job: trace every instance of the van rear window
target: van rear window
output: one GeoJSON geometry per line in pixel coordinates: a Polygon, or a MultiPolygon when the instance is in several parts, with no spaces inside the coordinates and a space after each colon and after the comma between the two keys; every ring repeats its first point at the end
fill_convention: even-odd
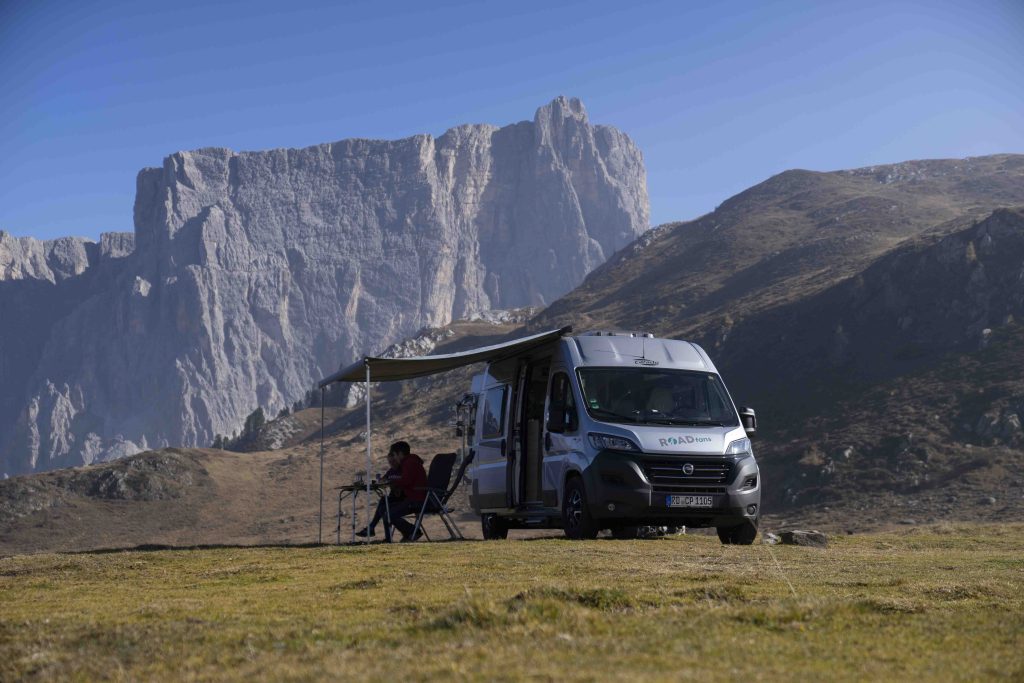
{"type": "Polygon", "coordinates": [[[486,390],[483,411],[482,438],[494,438],[501,437],[503,433],[505,413],[505,398],[506,386],[499,386],[486,390]]]}

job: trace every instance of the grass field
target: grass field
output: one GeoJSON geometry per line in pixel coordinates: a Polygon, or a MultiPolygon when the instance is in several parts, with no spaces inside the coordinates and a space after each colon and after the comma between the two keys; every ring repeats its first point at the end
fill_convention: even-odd
{"type": "Polygon", "coordinates": [[[713,536],[685,536],[662,540],[570,542],[559,539],[323,548],[231,548],[24,556],[0,558],[0,679],[230,679],[237,680],[380,679],[737,680],[1023,679],[1024,670],[1024,524],[999,527],[947,526],[836,538],[828,550],[783,546],[722,547],[713,536]]]}

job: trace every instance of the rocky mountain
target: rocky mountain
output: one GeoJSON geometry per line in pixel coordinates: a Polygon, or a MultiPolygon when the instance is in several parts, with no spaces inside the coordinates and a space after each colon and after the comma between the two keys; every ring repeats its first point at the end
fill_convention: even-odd
{"type": "Polygon", "coordinates": [[[0,370],[0,475],[99,461],[153,447],[204,445],[235,427],[256,405],[275,411],[302,396],[312,382],[366,349],[381,349],[424,328],[495,309],[547,304],[574,288],[589,272],[647,228],[648,208],[642,156],[626,135],[608,126],[591,125],[579,100],[559,98],[537,110],[534,120],[500,128],[487,125],[459,126],[438,137],[419,135],[398,141],[346,140],[306,148],[237,153],[223,148],[177,153],[138,175],[134,240],[108,237],[96,248],[82,241],[0,240],[0,346],[4,360],[0,370]]]}

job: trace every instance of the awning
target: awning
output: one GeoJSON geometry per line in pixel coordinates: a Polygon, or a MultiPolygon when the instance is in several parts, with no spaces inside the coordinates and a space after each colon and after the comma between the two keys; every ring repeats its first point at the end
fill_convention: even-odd
{"type": "Polygon", "coordinates": [[[478,362],[493,361],[516,355],[551,342],[572,331],[571,327],[561,328],[491,346],[476,348],[457,353],[407,358],[383,358],[367,356],[319,382],[321,388],[333,382],[353,382],[366,380],[366,367],[369,366],[372,381],[391,381],[411,379],[448,371],[478,362]]]}

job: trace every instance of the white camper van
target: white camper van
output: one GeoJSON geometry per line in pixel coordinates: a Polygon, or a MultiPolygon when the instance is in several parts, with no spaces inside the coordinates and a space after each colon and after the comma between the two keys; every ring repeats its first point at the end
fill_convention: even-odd
{"type": "Polygon", "coordinates": [[[563,336],[537,348],[492,362],[472,381],[477,410],[470,431],[473,459],[468,472],[471,506],[481,517],[485,539],[505,538],[511,528],[563,528],[569,538],[594,538],[603,528],[622,538],[635,537],[643,526],[715,527],[722,543],[749,544],[755,539],[760,512],[761,483],[749,436],[757,430],[754,410],[735,406],[711,359],[697,344],[634,332],[594,332],[573,336],[563,336]]]}

